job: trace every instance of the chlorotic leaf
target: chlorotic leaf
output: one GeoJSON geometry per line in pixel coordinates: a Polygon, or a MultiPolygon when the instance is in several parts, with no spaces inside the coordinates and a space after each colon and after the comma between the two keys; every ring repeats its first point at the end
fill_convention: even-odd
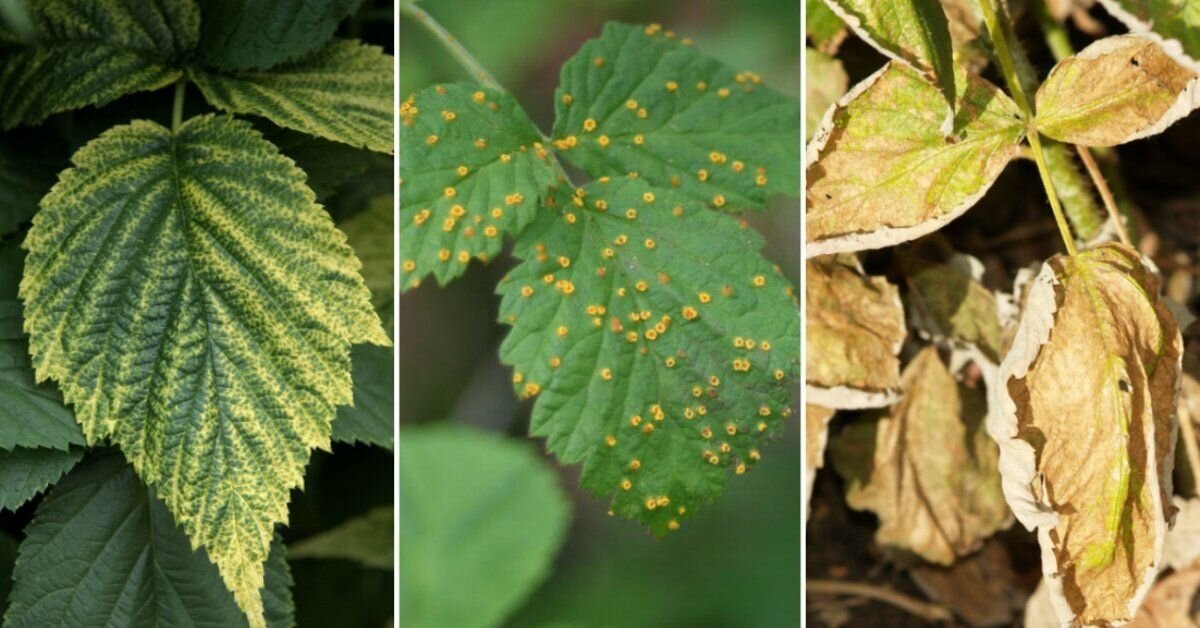
{"type": "Polygon", "coordinates": [[[984,430],[987,403],[981,380],[972,385],[957,381],[933,346],[927,346],[907,365],[902,378],[906,396],[881,416],[864,416],[853,421],[833,439],[829,447],[833,466],[847,481],[847,503],[854,509],[875,511],[881,522],[875,538],[881,547],[901,553],[913,553],[930,562],[947,565],[979,548],[984,540],[1010,522],[996,466],[997,449],[984,430]]]}
{"type": "Polygon", "coordinates": [[[1145,0],[1098,0],[1107,11],[1127,26],[1132,32],[1147,35],[1162,41],[1164,48],[1182,63],[1196,71],[1200,71],[1200,32],[1200,13],[1194,5],[1188,2],[1145,0]]]}
{"type": "Polygon", "coordinates": [[[43,0],[28,4],[34,32],[32,40],[0,48],[0,124],[6,129],[39,122],[52,114],[91,105],[103,105],[127,94],[160,88],[180,79],[183,59],[196,45],[199,37],[200,13],[194,1],[146,2],[142,0],[99,0],[82,4],[74,0],[43,0]]]}
{"type": "Polygon", "coordinates": [[[73,445],[83,445],[84,439],[71,410],[64,406],[61,394],[50,384],[37,382],[28,351],[28,340],[22,329],[21,304],[15,300],[0,300],[0,450],[28,447],[35,448],[43,447],[64,451],[73,445]]]}
{"type": "Polygon", "coordinates": [[[696,51],[690,41],[673,39],[653,25],[646,27],[608,23],[599,38],[588,41],[562,68],[560,85],[556,93],[555,147],[594,177],[623,176],[631,172],[655,186],[679,190],[711,206],[731,210],[763,207],[771,193],[799,194],[800,103],[762,85],[759,75],[749,71],[739,72],[696,51]]]}
{"type": "Polygon", "coordinates": [[[977,258],[957,253],[944,264],[914,258],[906,260],[906,273],[913,308],[925,327],[936,336],[976,347],[992,364],[999,364],[1002,336],[999,308],[995,295],[981,284],[983,265],[977,258]]]}
{"type": "MultiPolygon", "coordinates": [[[[953,49],[948,20],[940,2],[925,0],[826,0],[826,4],[841,17],[854,33],[889,58],[906,63],[924,75],[928,81],[937,86],[951,111],[948,121],[953,119],[953,112],[957,107],[956,71],[953,56],[953,49]]],[[[948,127],[944,129],[946,136],[951,131],[948,127]]]]}
{"type": "Polygon", "coordinates": [[[897,400],[900,386],[899,350],[907,334],[899,290],[884,278],[864,276],[855,259],[848,256],[832,256],[808,260],[805,278],[806,316],[805,320],[806,402],[833,408],[854,409],[885,406],[897,400]]]}
{"type": "Polygon", "coordinates": [[[987,428],[1000,447],[1000,466],[1006,498],[1016,517],[1029,529],[1036,528],[1042,551],[1042,568],[1060,622],[1087,625],[1130,621],[1161,566],[1167,517],[1171,514],[1171,476],[1174,457],[1175,399],[1179,384],[1182,347],[1181,334],[1159,294],[1159,282],[1135,251],[1119,244],[1105,244],[1071,257],[1056,256],[1047,262],[1031,288],[1012,347],[1002,363],[987,428]]]}
{"type": "Polygon", "coordinates": [[[345,183],[371,170],[384,169],[391,173],[392,159],[388,156],[283,128],[267,123],[255,124],[266,140],[277,146],[280,152],[296,162],[297,166],[307,174],[307,183],[319,200],[332,196],[345,183]]]}
{"type": "MultiPolygon", "coordinates": [[[[110,626],[192,626],[218,628],[247,626],[247,621],[202,548],[193,550],[187,537],[174,522],[167,508],[141,483],[133,470],[117,455],[105,454],[86,460],[53,489],[39,507],[21,545],[14,574],[15,583],[4,624],[15,628],[60,625],[97,625],[97,621],[110,626]]],[[[282,544],[277,541],[272,546],[264,597],[272,600],[270,627],[291,625],[290,577],[284,564],[282,544]],[[268,592],[283,593],[285,599],[275,600],[268,592]],[[285,608],[274,607],[278,600],[285,608]]]]}
{"type": "Polygon", "coordinates": [[[957,141],[949,141],[940,130],[941,97],[937,90],[907,65],[892,62],[856,86],[828,112],[807,150],[806,256],[886,247],[931,233],[964,213],[985,193],[1008,162],[1018,154],[1024,126],[1019,110],[1007,96],[982,78],[964,75],[955,85],[959,89],[955,123],[957,141]]]}
{"type": "Polygon", "coordinates": [[[332,529],[293,544],[288,551],[289,559],[343,559],[352,560],[371,568],[389,570],[393,569],[393,558],[394,507],[390,505],[371,510],[332,529]]]}
{"type": "Polygon", "coordinates": [[[804,18],[806,35],[820,52],[831,56],[835,54],[846,36],[846,24],[821,0],[805,0],[804,18]]]}
{"type": "Polygon", "coordinates": [[[824,466],[826,448],[828,437],[828,425],[836,413],[836,410],[806,403],[805,410],[805,460],[803,505],[807,520],[808,508],[817,471],[824,466]]]}
{"type": "Polygon", "coordinates": [[[1158,43],[1145,36],[1125,35],[1102,39],[1056,65],[1038,91],[1036,97],[1036,126],[1041,133],[1061,141],[1088,146],[1112,146],[1159,133],[1200,105],[1200,92],[1197,88],[1197,75],[1170,57],[1158,43]]]}
{"type": "Polygon", "coordinates": [[[19,447],[9,451],[0,451],[0,510],[14,510],[30,500],[73,468],[83,456],[84,450],[78,447],[67,450],[44,448],[19,447]]]}
{"type": "Polygon", "coordinates": [[[266,69],[281,63],[294,60],[325,45],[332,36],[339,22],[356,11],[363,0],[295,0],[261,3],[238,0],[206,0],[202,3],[203,23],[199,48],[204,63],[226,70],[266,69]]]}
{"type": "Polygon", "coordinates": [[[354,41],[335,41],[319,51],[293,62],[275,67],[268,71],[209,72],[194,70],[189,75],[213,106],[231,113],[261,116],[280,126],[331,140],[388,154],[394,151],[393,128],[393,58],[377,47],[354,41]]]}
{"type": "Polygon", "coordinates": [[[417,286],[423,277],[432,273],[440,285],[462,274],[472,258],[490,259],[501,251],[504,235],[518,235],[537,215],[539,198],[556,182],[555,167],[540,135],[514,97],[505,92],[470,84],[435,85],[409,97],[400,107],[401,129],[400,246],[403,256],[399,280],[403,290],[417,286]]]}
{"type": "Polygon", "coordinates": [[[763,239],[732,218],[707,209],[680,192],[655,188],[640,179],[623,178],[592,183],[559,210],[548,211],[520,237],[513,252],[524,261],[501,282],[501,320],[513,327],[501,347],[501,360],[515,367],[514,384],[522,397],[538,397],[532,413],[530,433],[547,438],[547,447],[565,463],[584,463],[581,484],[596,495],[613,495],[612,511],[626,518],[640,520],[659,536],[675,529],[702,504],[714,500],[723,488],[728,467],[742,473],[761,457],[757,447],[780,433],[792,407],[788,382],[800,353],[799,313],[789,282],[758,253],[763,239]]]}
{"type": "Polygon", "coordinates": [[[809,139],[816,130],[824,114],[848,89],[848,77],[840,61],[810,48],[805,48],[806,83],[805,88],[805,140],[809,139]]]}
{"type": "Polygon", "coordinates": [[[188,120],[175,133],[145,120],[113,128],[80,149],[42,205],[24,245],[29,249],[21,291],[37,377],[57,379],[91,444],[104,438],[119,446],[147,484],[154,486],[194,545],[205,547],[253,625],[263,624],[259,590],[275,524],[286,521],[289,491],[300,484],[312,447],[328,448],[335,407],[352,401],[349,346],[358,342],[390,343],[371,305],[352,251],[303,182],[303,174],[245,122],[209,115],[188,120]]]}
{"type": "Polygon", "coordinates": [[[395,391],[393,384],[394,352],[392,348],[369,345],[355,345],[351,351],[353,370],[353,405],[339,407],[333,427],[332,439],[349,444],[362,443],[381,446],[391,450],[393,446],[393,416],[395,391]]]}
{"type": "Polygon", "coordinates": [[[39,201],[53,184],[55,172],[48,160],[39,159],[37,155],[32,155],[29,147],[19,147],[11,143],[0,145],[0,237],[15,233],[21,225],[29,220],[37,210],[39,201]]]}
{"type": "Polygon", "coordinates": [[[400,561],[400,604],[406,626],[453,626],[459,628],[486,628],[499,625],[549,573],[552,559],[564,540],[571,508],[555,475],[530,446],[471,428],[443,426],[403,429],[400,439],[399,542],[405,560],[400,561]]]}

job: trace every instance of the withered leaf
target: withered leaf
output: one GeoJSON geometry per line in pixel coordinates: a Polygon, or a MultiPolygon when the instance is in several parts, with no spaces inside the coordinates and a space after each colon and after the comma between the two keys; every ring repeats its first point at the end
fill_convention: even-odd
{"type": "Polygon", "coordinates": [[[817,471],[824,466],[825,451],[828,438],[828,424],[835,414],[836,410],[809,403],[805,405],[805,461],[803,506],[806,520],[808,513],[808,508],[817,471]]]}
{"type": "Polygon", "coordinates": [[[964,213],[985,193],[1008,162],[1018,154],[1025,127],[1018,108],[1003,92],[982,78],[962,74],[954,86],[958,88],[954,139],[946,139],[940,128],[944,101],[937,89],[905,64],[892,62],[853,88],[823,120],[806,151],[806,256],[880,248],[903,242],[933,232],[964,213]]]}
{"type": "Polygon", "coordinates": [[[804,131],[806,140],[812,136],[826,111],[847,91],[849,80],[841,61],[816,50],[805,47],[805,108],[804,131]]]}
{"type": "Polygon", "coordinates": [[[982,387],[974,388],[958,383],[933,346],[923,348],[906,368],[902,377],[905,397],[881,415],[859,417],[833,438],[829,449],[834,469],[847,480],[847,503],[854,509],[874,511],[881,521],[875,539],[880,546],[892,552],[915,554],[930,562],[947,565],[977,549],[987,537],[1010,522],[996,468],[997,450],[984,431],[986,400],[982,387]]]}
{"type": "Polygon", "coordinates": [[[888,283],[884,277],[865,277],[853,256],[829,256],[809,260],[806,265],[805,301],[806,305],[805,335],[806,343],[806,398],[808,402],[831,408],[849,409],[886,406],[897,399],[900,383],[900,364],[897,355],[906,334],[903,308],[900,301],[898,288],[888,283]]]}
{"type": "Polygon", "coordinates": [[[981,550],[946,567],[921,564],[909,569],[908,573],[916,585],[933,601],[947,606],[970,626],[1011,626],[1015,611],[1025,605],[1025,594],[1021,591],[1018,577],[1012,566],[1012,558],[1002,541],[994,537],[986,542],[981,550]]]}
{"type": "Polygon", "coordinates": [[[981,284],[983,265],[975,257],[956,253],[947,263],[935,263],[911,257],[906,264],[906,272],[913,306],[920,318],[936,335],[976,347],[983,355],[994,363],[998,363],[1002,332],[995,295],[981,284]]]}
{"type": "Polygon", "coordinates": [[[1128,624],[1128,628],[1176,628],[1200,625],[1200,562],[1186,568],[1175,571],[1161,578],[1153,585],[1133,621],[1128,624]]]}
{"type": "Polygon", "coordinates": [[[1045,578],[1060,621],[1086,624],[1130,621],[1161,565],[1170,501],[1175,400],[1179,382],[1182,341],[1177,327],[1159,294],[1158,280],[1132,248],[1108,242],[1073,257],[1051,257],[1031,287],[1013,345],[1001,365],[988,430],[1000,445],[1000,466],[1007,502],[1027,529],[1037,529],[1045,578]]]}
{"type": "Polygon", "coordinates": [[[1036,94],[1036,126],[1041,133],[1061,141],[1088,146],[1113,146],[1159,133],[1200,105],[1200,95],[1196,87],[1196,74],[1176,61],[1156,41],[1145,35],[1122,35],[1102,39],[1056,65],[1036,94]]]}

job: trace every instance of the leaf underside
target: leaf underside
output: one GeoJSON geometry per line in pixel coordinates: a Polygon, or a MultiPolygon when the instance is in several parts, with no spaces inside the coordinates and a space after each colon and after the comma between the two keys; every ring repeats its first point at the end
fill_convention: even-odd
{"type": "Polygon", "coordinates": [[[195,47],[199,38],[200,14],[195,2],[146,2],[142,0],[97,0],[93,2],[74,0],[46,0],[28,4],[35,40],[0,48],[0,126],[6,129],[40,122],[52,114],[91,105],[103,105],[127,94],[161,88],[183,76],[178,68],[181,58],[195,47]]]}
{"type": "Polygon", "coordinates": [[[508,93],[474,85],[454,84],[433,86],[409,97],[401,107],[401,126],[400,248],[403,253],[399,282],[403,289],[410,289],[431,273],[441,285],[464,273],[471,259],[490,259],[500,252],[505,235],[517,235],[537,216],[539,198],[556,180],[552,158],[540,142],[541,136],[515,99],[508,93]]]}
{"type": "Polygon", "coordinates": [[[394,151],[393,128],[393,59],[379,48],[356,41],[345,40],[332,43],[320,50],[295,61],[274,67],[267,71],[208,72],[196,70],[189,75],[212,105],[227,112],[261,116],[280,126],[353,146],[390,154],[394,151]]]}
{"type": "Polygon", "coordinates": [[[779,433],[791,411],[788,379],[797,365],[800,337],[798,310],[789,282],[757,252],[763,241],[753,230],[674,191],[654,188],[642,180],[624,178],[590,184],[574,200],[549,207],[515,244],[514,253],[525,260],[500,283],[502,321],[513,326],[501,349],[501,360],[515,367],[514,384],[523,397],[537,396],[530,433],[547,437],[547,447],[565,463],[584,462],[582,485],[597,495],[614,495],[611,510],[624,517],[643,521],[655,534],[664,534],[722,491],[727,467],[742,472],[760,458],[757,447],[779,433]]]}
{"type": "Polygon", "coordinates": [[[119,446],[146,483],[154,487],[193,543],[205,547],[253,625],[261,625],[263,569],[276,523],[286,522],[289,491],[300,484],[312,447],[327,448],[336,406],[351,402],[349,345],[360,342],[389,343],[374,311],[355,256],[304,183],[303,174],[245,122],[211,115],[188,120],[174,133],[146,120],[113,128],[78,151],[43,204],[24,246],[29,250],[21,291],[37,377],[57,379],[90,443],[105,439],[119,446]]]}
{"type": "Polygon", "coordinates": [[[600,37],[589,41],[563,66],[556,98],[555,147],[594,177],[637,172],[639,177],[661,188],[674,187],[694,199],[725,210],[762,208],[771,193],[797,194],[801,122],[799,102],[763,86],[757,73],[741,72],[696,51],[694,47],[649,27],[608,23],[600,37]]]}
{"type": "Polygon", "coordinates": [[[806,196],[807,256],[872,249],[894,245],[932,232],[965,212],[984,194],[1009,161],[1018,154],[1024,126],[1017,106],[998,89],[984,79],[964,74],[956,84],[959,90],[955,122],[957,141],[948,141],[940,130],[943,99],[935,87],[908,66],[893,62],[854,88],[839,103],[828,127],[821,128],[809,146],[806,196]]]}

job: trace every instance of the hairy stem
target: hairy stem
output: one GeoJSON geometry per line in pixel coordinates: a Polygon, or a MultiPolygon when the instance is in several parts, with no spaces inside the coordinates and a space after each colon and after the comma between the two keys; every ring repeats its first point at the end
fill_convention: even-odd
{"type": "Polygon", "coordinates": [[[475,80],[491,88],[503,91],[503,87],[473,55],[452,35],[426,11],[413,2],[400,2],[400,9],[402,14],[419,23],[442,44],[451,55],[468,73],[475,80]]]}
{"type": "Polygon", "coordinates": [[[821,595],[847,595],[867,598],[886,603],[932,623],[950,621],[953,617],[949,610],[939,605],[927,603],[886,588],[868,584],[815,579],[808,579],[805,585],[806,593],[821,595]]]}
{"type": "Polygon", "coordinates": [[[182,123],[183,110],[186,88],[186,79],[180,79],[175,84],[174,99],[172,115],[172,133],[176,132],[182,123]]]}
{"type": "Polygon", "coordinates": [[[1091,153],[1086,146],[1076,146],[1077,151],[1102,198],[1105,207],[1117,231],[1120,241],[1127,246],[1132,246],[1128,233],[1125,228],[1124,221],[1105,179],[1091,153]]]}
{"type": "Polygon", "coordinates": [[[1073,256],[1077,254],[1073,236],[1067,223],[1048,169],[1039,134],[1033,124],[1033,112],[1024,88],[1015,70],[1013,57],[1008,44],[1006,33],[1001,24],[991,0],[981,0],[980,5],[1002,72],[1018,106],[1021,110],[1028,125],[1027,135],[1044,189],[1050,202],[1054,217],[1064,244],[1069,254],[1073,256]]]}

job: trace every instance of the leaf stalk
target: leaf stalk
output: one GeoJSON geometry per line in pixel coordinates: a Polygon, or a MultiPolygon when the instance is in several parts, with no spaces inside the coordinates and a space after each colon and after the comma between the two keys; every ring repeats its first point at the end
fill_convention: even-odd
{"type": "Polygon", "coordinates": [[[180,79],[175,84],[174,99],[172,117],[172,133],[177,132],[182,122],[183,110],[186,88],[186,79],[180,79]]]}
{"type": "Polygon", "coordinates": [[[456,61],[470,74],[472,78],[488,87],[498,90],[505,91],[501,85],[481,63],[451,34],[425,10],[413,2],[400,2],[401,13],[420,24],[441,43],[456,61]]]}

